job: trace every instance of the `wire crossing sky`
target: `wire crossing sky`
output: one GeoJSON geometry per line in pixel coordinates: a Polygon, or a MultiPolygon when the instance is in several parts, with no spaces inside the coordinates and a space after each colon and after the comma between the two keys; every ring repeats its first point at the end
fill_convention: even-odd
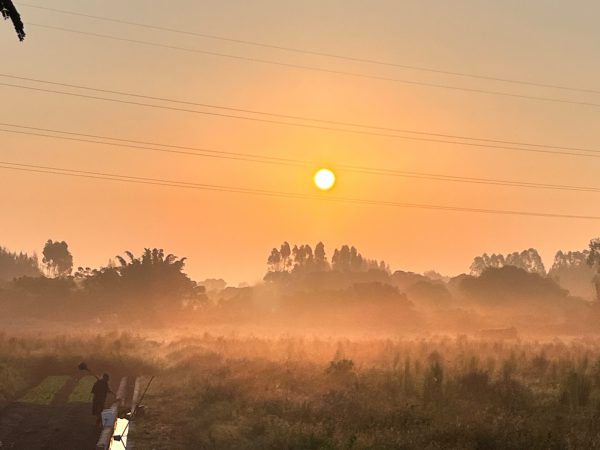
{"type": "Polygon", "coordinates": [[[128,2],[60,0],[50,5],[19,2],[29,36],[20,44],[9,27],[0,28],[5,66],[2,70],[0,123],[1,201],[5,213],[1,231],[10,249],[32,251],[49,238],[67,240],[82,265],[97,265],[126,248],[157,246],[189,258],[191,272],[196,278],[222,276],[238,282],[260,279],[267,250],[285,240],[303,243],[326,242],[328,248],[347,243],[358,247],[364,255],[389,261],[392,267],[423,272],[433,267],[448,274],[464,272],[476,254],[538,248],[549,265],[555,251],[581,249],[597,232],[596,219],[597,190],[596,159],[600,156],[599,95],[600,63],[588,55],[597,54],[600,33],[593,18],[600,14],[600,6],[589,0],[573,5],[509,1],[491,5],[462,0],[453,3],[385,0],[369,5],[357,0],[251,2],[182,1],[166,15],[162,7],[138,0],[128,2]],[[331,168],[338,177],[331,192],[316,192],[311,178],[319,167],[331,168]]]}
{"type": "MultiPolygon", "coordinates": [[[[411,130],[364,124],[323,119],[279,113],[260,111],[237,107],[222,106],[196,102],[189,100],[181,100],[147,95],[131,92],[120,91],[112,89],[105,89],[88,86],[38,79],[0,73],[0,77],[37,83],[85,90],[167,102],[233,111],[274,117],[350,127],[414,134],[437,137],[442,137],[465,140],[517,145],[531,147],[538,147],[550,149],[557,149],[599,153],[600,150],[535,143],[519,142],[503,139],[495,139],[467,136],[454,135],[416,130],[411,130]]],[[[338,131],[363,133],[365,132],[342,128],[322,127],[296,123],[271,121],[267,123],[275,123],[287,125],[310,127],[338,131]]],[[[44,92],[56,93],[66,95],[78,95],[77,93],[60,91],[47,90],[31,87],[6,83],[1,85],[15,88],[37,90],[44,92]]],[[[365,133],[387,137],[396,137],[408,139],[413,137],[391,135],[382,133],[365,133]]],[[[255,120],[251,117],[226,116],[232,118],[255,120]]],[[[105,97],[93,97],[97,99],[112,100],[105,97]]],[[[159,105],[143,105],[139,106],[160,107],[159,105]]],[[[189,111],[193,112],[211,114],[201,111],[189,111]]],[[[512,147],[501,147],[512,149],[519,149],[512,147]]],[[[448,141],[433,141],[447,143],[448,141]]]]}
{"type": "Polygon", "coordinates": [[[433,205],[378,201],[374,200],[338,197],[314,196],[309,196],[287,192],[269,191],[226,186],[192,183],[176,180],[167,180],[116,174],[67,169],[65,168],[40,166],[21,164],[4,161],[0,161],[0,168],[5,169],[37,173],[45,173],[57,175],[70,176],[99,180],[118,181],[133,183],[214,191],[221,192],[270,196],[281,198],[304,200],[316,200],[320,201],[348,203],[356,205],[387,206],[406,208],[426,209],[459,212],[544,217],[565,219],[588,220],[600,220],[600,216],[583,216],[566,214],[529,211],[518,211],[472,208],[458,207],[446,205],[433,205]]]}
{"type": "Polygon", "coordinates": [[[31,4],[21,3],[21,5],[31,8],[75,16],[90,18],[98,20],[169,32],[170,33],[175,33],[248,45],[280,50],[352,61],[415,70],[462,77],[473,78],[517,84],[578,92],[600,94],[600,90],[594,89],[588,89],[571,86],[563,86],[545,82],[539,82],[509,79],[498,76],[492,76],[448,71],[427,67],[421,67],[396,63],[388,61],[383,61],[360,57],[344,55],[338,55],[326,52],[294,48],[277,45],[213,35],[191,31],[146,24],[113,18],[94,15],[31,4]]]}
{"type": "Polygon", "coordinates": [[[472,87],[463,87],[455,85],[420,81],[413,79],[403,79],[376,75],[367,73],[344,71],[306,65],[289,63],[268,59],[252,58],[236,54],[231,54],[171,45],[135,39],[124,38],[106,34],[94,33],[62,27],[36,23],[29,23],[30,26],[51,30],[55,30],[87,36],[157,47],[172,50],[195,53],[247,62],[273,65],[288,68],[307,70],[351,77],[363,78],[381,81],[400,83],[421,87],[434,88],[463,91],[469,93],[502,96],[519,99],[584,106],[598,108],[600,103],[596,102],[571,100],[564,98],[531,95],[486,89],[480,89],[472,87]]]}
{"type": "MultiPolygon", "coordinates": [[[[167,144],[151,142],[151,143],[126,139],[103,136],[90,135],[57,130],[53,130],[10,124],[0,124],[0,126],[6,126],[24,129],[33,129],[57,134],[47,134],[36,132],[6,129],[0,128],[0,132],[11,133],[55,139],[60,139],[84,143],[114,146],[130,149],[158,152],[163,152],[182,155],[226,159],[267,164],[274,164],[288,166],[299,166],[318,167],[318,163],[311,161],[307,161],[284,158],[276,158],[254,154],[248,154],[237,152],[228,152],[210,149],[203,149],[191,147],[175,146],[167,144]],[[81,136],[89,139],[76,138],[71,136],[81,136]],[[142,146],[138,144],[151,145],[155,147],[142,146]],[[106,141],[97,140],[88,138],[99,138],[106,141]],[[66,137],[59,134],[66,134],[66,137]]],[[[410,178],[469,183],[526,188],[592,192],[600,192],[600,187],[538,183],[527,181],[464,177],[453,175],[418,172],[410,172],[385,168],[337,165],[337,170],[369,174],[379,176],[397,176],[410,178]]]]}

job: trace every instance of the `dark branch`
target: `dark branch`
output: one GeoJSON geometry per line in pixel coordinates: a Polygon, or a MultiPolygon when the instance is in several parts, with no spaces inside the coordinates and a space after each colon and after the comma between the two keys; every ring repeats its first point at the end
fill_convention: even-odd
{"type": "Polygon", "coordinates": [[[18,36],[19,40],[23,41],[26,35],[24,28],[24,25],[21,19],[20,15],[11,0],[0,0],[0,8],[2,15],[5,20],[10,18],[13,24],[18,36]]]}

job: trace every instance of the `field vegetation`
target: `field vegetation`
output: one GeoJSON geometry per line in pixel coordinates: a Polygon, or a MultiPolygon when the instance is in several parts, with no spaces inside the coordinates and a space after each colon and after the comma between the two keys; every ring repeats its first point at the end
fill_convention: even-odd
{"type": "Polygon", "coordinates": [[[90,402],[92,398],[91,390],[97,379],[93,376],[85,376],[78,380],[77,384],[73,390],[69,395],[68,402],[90,402]]]}
{"type": "Polygon", "coordinates": [[[102,335],[94,334],[80,334],[76,337],[56,336],[52,333],[42,334],[38,332],[33,335],[10,336],[0,333],[0,412],[10,401],[20,401],[48,405],[69,379],[79,379],[71,393],[73,401],[89,401],[91,387],[94,377],[85,376],[76,367],[83,360],[94,361],[93,369],[111,371],[117,373],[125,373],[130,366],[145,372],[154,359],[147,353],[143,353],[144,345],[122,345],[123,339],[131,339],[125,335],[111,333],[102,335]]]}
{"type": "Polygon", "coordinates": [[[62,375],[53,375],[47,377],[38,385],[27,392],[24,396],[19,399],[20,402],[42,405],[49,405],[55,396],[65,385],[71,377],[62,375]]]}
{"type": "Polygon", "coordinates": [[[135,436],[144,448],[229,449],[433,449],[441,448],[482,449],[506,448],[523,449],[599,448],[600,441],[600,342],[591,340],[532,342],[499,342],[444,337],[412,340],[366,340],[286,338],[229,338],[206,336],[199,339],[172,343],[164,348],[163,371],[147,398],[148,414],[139,421],[135,436]]]}
{"type": "Polygon", "coordinates": [[[0,334],[0,410],[19,400],[61,408],[88,401],[93,378],[76,369],[85,360],[95,374],[110,372],[114,389],[121,375],[155,377],[131,434],[140,449],[174,450],[191,449],[600,449],[600,303],[599,298],[600,240],[592,240],[588,251],[558,253],[553,267],[547,271],[535,249],[475,257],[469,273],[449,278],[434,272],[419,274],[398,270],[392,272],[386,263],[363,257],[354,247],[341,246],[327,259],[323,243],[314,246],[282,244],[268,255],[265,279],[251,286],[230,287],[221,279],[193,280],[184,272],[186,259],[149,247],[137,256],[130,252],[101,268],[72,268],[73,259],[65,242],[47,241],[39,274],[27,273],[38,259],[4,250],[3,264],[22,275],[0,283],[0,315],[7,334],[0,334]]]}
{"type": "MultiPolygon", "coordinates": [[[[318,336],[261,336],[206,333],[164,337],[109,333],[91,336],[1,338],[1,364],[24,375],[19,384],[4,377],[0,388],[10,401],[36,393],[44,385],[43,393],[55,390],[65,376],[75,373],[77,362],[85,357],[101,370],[126,370],[156,376],[145,399],[145,414],[137,419],[131,434],[141,448],[170,449],[423,449],[452,448],[463,449],[524,448],[538,449],[595,448],[600,447],[600,340],[589,338],[557,339],[542,341],[473,339],[465,336],[433,336],[426,338],[352,339],[318,336]],[[64,377],[51,377],[62,370],[64,377]]],[[[75,389],[86,402],[83,385],[92,381],[85,376],[75,389]]]]}

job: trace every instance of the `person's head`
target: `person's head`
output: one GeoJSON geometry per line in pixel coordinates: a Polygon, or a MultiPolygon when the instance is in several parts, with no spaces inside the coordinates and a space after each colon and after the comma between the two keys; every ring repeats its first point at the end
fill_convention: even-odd
{"type": "Polygon", "coordinates": [[[109,379],[110,378],[108,373],[104,373],[102,376],[102,378],[104,381],[108,381],[109,379]]]}

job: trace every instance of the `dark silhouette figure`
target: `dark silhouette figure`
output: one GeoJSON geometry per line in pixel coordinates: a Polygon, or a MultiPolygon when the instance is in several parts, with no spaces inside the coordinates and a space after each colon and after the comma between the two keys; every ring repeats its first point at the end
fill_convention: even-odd
{"type": "Polygon", "coordinates": [[[97,424],[100,425],[101,423],[101,413],[104,408],[106,400],[108,393],[113,393],[110,389],[108,383],[110,376],[106,373],[104,373],[101,378],[96,381],[92,388],[93,399],[92,404],[92,414],[97,417],[97,424]]]}
{"type": "Polygon", "coordinates": [[[4,19],[6,20],[10,18],[13,24],[18,36],[19,40],[23,41],[26,35],[24,28],[24,25],[18,12],[12,1],[13,0],[0,0],[0,10],[4,19]]]}

